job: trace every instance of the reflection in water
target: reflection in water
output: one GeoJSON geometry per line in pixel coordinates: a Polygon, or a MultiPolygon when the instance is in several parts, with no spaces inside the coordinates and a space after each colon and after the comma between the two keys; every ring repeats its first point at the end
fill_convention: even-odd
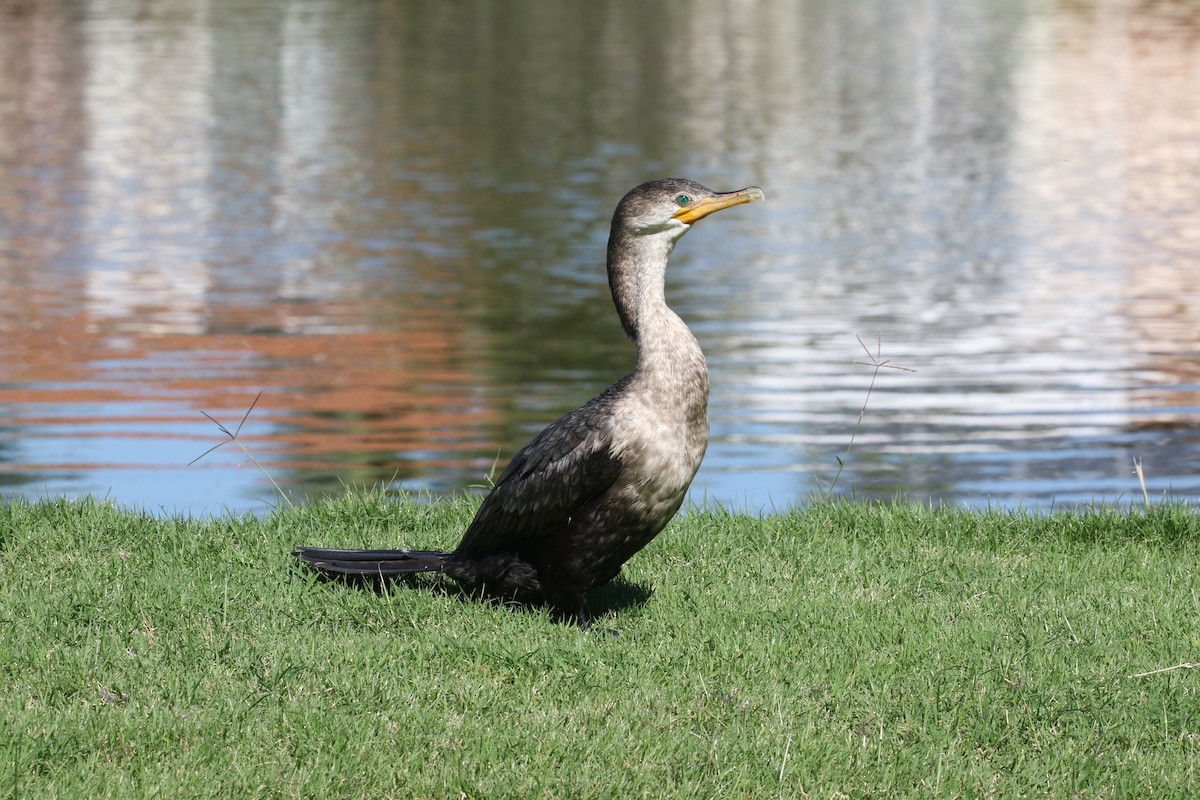
{"type": "Polygon", "coordinates": [[[679,173],[715,186],[763,184],[769,203],[679,248],[667,295],[704,344],[711,366],[713,440],[693,496],[756,508],[800,501],[832,481],[872,379],[856,337],[913,373],[881,371],[837,489],[857,494],[1035,505],[1137,497],[1132,458],[1144,461],[1152,493],[1200,494],[1200,216],[1200,32],[1191,2],[1034,4],[831,2],[507,4],[502,9],[421,3],[268,2],[249,6],[185,0],[148,4],[109,2],[0,3],[0,470],[5,495],[96,492],[141,507],[199,511],[251,508],[270,498],[270,486],[231,446],[184,466],[222,438],[202,410],[233,426],[261,389],[244,441],[279,481],[303,494],[374,482],[455,492],[484,478],[542,425],[618,378],[633,362],[608,299],[602,257],[611,208],[627,188],[650,177],[679,173]]]}

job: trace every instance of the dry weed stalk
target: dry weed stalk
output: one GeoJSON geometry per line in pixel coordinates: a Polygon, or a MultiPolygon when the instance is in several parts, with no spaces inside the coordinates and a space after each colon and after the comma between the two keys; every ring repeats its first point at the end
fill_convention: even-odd
{"type": "Polygon", "coordinates": [[[238,437],[244,424],[256,406],[262,395],[261,389],[239,422],[235,430],[231,431],[224,425],[207,412],[200,410],[202,414],[216,425],[220,431],[226,435],[227,439],[215,445],[188,463],[188,467],[199,461],[209,454],[231,442],[235,443],[258,469],[265,475],[281,498],[290,506],[294,505],[272,476],[246,447],[238,437]]]}
{"type": "Polygon", "coordinates": [[[1134,457],[1133,462],[1136,474],[1137,474],[1143,495],[1145,504],[1148,508],[1151,504],[1145,481],[1143,468],[1140,459],[1134,457]]]}
{"type": "Polygon", "coordinates": [[[874,387],[880,370],[884,368],[906,372],[915,373],[914,369],[891,364],[889,360],[881,360],[882,340],[881,332],[877,332],[877,345],[874,354],[856,333],[857,340],[871,362],[852,361],[851,364],[873,367],[873,371],[869,386],[845,452],[841,457],[836,457],[838,462],[838,469],[830,485],[828,492],[831,496],[844,469],[846,460],[849,456],[853,447],[855,439],[860,428],[874,387]]]}
{"type": "Polygon", "coordinates": [[[1146,677],[1169,672],[1182,669],[1193,669],[1200,668],[1200,664],[1194,663],[1188,663],[1183,663],[1126,676],[1129,679],[1146,677]]]}

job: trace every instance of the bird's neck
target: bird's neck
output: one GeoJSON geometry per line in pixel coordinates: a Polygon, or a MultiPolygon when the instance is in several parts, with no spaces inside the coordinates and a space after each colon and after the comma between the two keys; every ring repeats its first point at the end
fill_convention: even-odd
{"type": "Polygon", "coordinates": [[[637,346],[637,366],[634,375],[647,380],[684,388],[706,398],[708,387],[706,362],[697,340],[679,316],[668,307],[665,298],[665,274],[667,262],[677,240],[684,231],[680,230],[677,236],[636,236],[614,232],[609,244],[608,269],[613,298],[624,329],[637,346]]]}

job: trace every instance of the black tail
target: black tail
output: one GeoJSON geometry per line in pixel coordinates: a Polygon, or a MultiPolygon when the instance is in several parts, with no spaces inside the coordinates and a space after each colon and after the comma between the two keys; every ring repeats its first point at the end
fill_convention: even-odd
{"type": "Polygon", "coordinates": [[[445,561],[449,554],[441,551],[391,550],[354,550],[299,547],[292,554],[324,573],[366,576],[383,576],[442,571],[445,561]]]}

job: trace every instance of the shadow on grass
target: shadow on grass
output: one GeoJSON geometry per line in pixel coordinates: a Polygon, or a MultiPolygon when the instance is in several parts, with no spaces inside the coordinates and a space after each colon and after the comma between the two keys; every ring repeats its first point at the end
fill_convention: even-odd
{"type": "MultiPolygon", "coordinates": [[[[398,582],[413,591],[422,591],[438,595],[453,597],[465,602],[497,605],[516,611],[536,611],[539,606],[489,598],[476,591],[468,590],[441,575],[426,573],[395,575],[353,575],[333,574],[317,571],[314,576],[322,583],[338,584],[350,589],[370,591],[382,595],[398,582]]],[[[653,595],[653,589],[644,584],[632,582],[619,575],[614,580],[589,592],[587,607],[588,618],[594,619],[610,614],[619,614],[644,606],[653,595]]]]}
{"type": "Polygon", "coordinates": [[[645,605],[653,595],[653,589],[646,584],[631,582],[619,574],[613,581],[592,591],[589,596],[588,609],[591,616],[598,617],[611,613],[623,613],[633,609],[639,609],[645,605]]]}

